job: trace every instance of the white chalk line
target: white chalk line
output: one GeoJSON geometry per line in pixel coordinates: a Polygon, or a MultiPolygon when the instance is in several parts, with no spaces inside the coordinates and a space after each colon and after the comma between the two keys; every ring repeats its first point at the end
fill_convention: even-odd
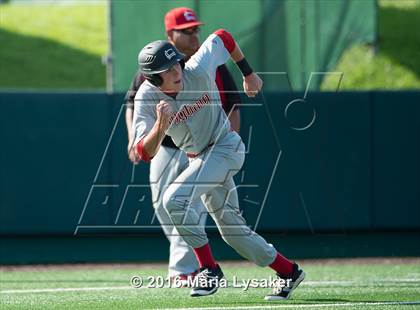
{"type": "Polygon", "coordinates": [[[82,287],[68,288],[64,288],[32,289],[17,289],[1,290],[0,293],[3,294],[29,293],[39,293],[60,292],[65,292],[86,291],[93,291],[114,290],[122,290],[133,289],[133,287],[129,286],[119,286],[115,287],[82,287]]]}

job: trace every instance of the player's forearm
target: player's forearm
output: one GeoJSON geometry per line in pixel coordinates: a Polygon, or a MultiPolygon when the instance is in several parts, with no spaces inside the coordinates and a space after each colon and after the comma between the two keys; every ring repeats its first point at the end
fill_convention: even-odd
{"type": "Polygon", "coordinates": [[[235,48],[231,54],[231,59],[235,62],[242,74],[244,78],[245,78],[252,74],[253,70],[247,61],[239,46],[236,44],[235,48]]]}
{"type": "Polygon", "coordinates": [[[229,116],[229,120],[231,124],[231,129],[239,133],[240,129],[240,111],[241,110],[237,109],[231,112],[229,116]]]}
{"type": "Polygon", "coordinates": [[[245,77],[254,72],[246,60],[244,55],[239,46],[230,33],[222,29],[219,30],[214,33],[219,36],[223,43],[226,49],[229,53],[231,58],[236,64],[240,70],[243,76],[245,77]]]}
{"type": "Polygon", "coordinates": [[[263,82],[259,76],[253,72],[253,70],[247,61],[239,46],[233,38],[229,33],[223,30],[220,30],[215,33],[221,38],[227,51],[229,52],[232,59],[236,64],[241,72],[243,76],[243,87],[245,92],[247,96],[251,97],[255,97],[262,88],[263,82]]]}
{"type": "Polygon", "coordinates": [[[162,125],[160,121],[156,121],[150,132],[144,137],[142,141],[140,141],[141,145],[140,147],[138,146],[137,148],[140,158],[147,161],[155,156],[159,149],[161,143],[165,135],[166,128],[162,125]]]}
{"type": "Polygon", "coordinates": [[[235,41],[235,47],[233,51],[232,51],[230,55],[231,55],[232,60],[236,63],[240,61],[245,57],[238,44],[235,41]]]}

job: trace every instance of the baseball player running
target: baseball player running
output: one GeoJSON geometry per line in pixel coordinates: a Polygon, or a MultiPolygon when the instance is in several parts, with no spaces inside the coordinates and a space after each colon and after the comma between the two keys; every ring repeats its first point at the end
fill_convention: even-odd
{"type": "MultiPolygon", "coordinates": [[[[198,262],[192,249],[177,232],[162,204],[162,198],[163,188],[174,181],[188,165],[188,158],[185,153],[179,150],[170,137],[166,136],[162,141],[159,150],[151,162],[150,169],[150,181],[153,203],[156,215],[170,243],[168,274],[171,278],[179,277],[180,281],[187,280],[188,276],[194,275],[199,268],[198,262]]],[[[165,16],[165,28],[168,39],[178,50],[186,55],[185,61],[197,51],[200,45],[199,38],[199,28],[203,23],[197,19],[195,12],[188,8],[180,7],[170,10],[165,16]]],[[[225,65],[217,67],[215,80],[220,93],[222,107],[228,116],[233,130],[239,132],[240,122],[240,116],[238,106],[240,102],[240,97],[233,79],[225,65]]],[[[133,119],[134,99],[137,90],[144,81],[143,75],[139,71],[134,78],[126,95],[126,122],[129,139],[128,152],[130,160],[134,163],[138,162],[133,145],[134,134],[132,128],[133,119]]],[[[200,225],[205,225],[207,217],[207,212],[201,200],[197,200],[194,208],[199,214],[203,214],[200,221],[200,225]]]]}
{"type": "Polygon", "coordinates": [[[194,208],[196,201],[201,199],[218,227],[222,238],[242,256],[258,265],[271,267],[283,281],[278,281],[272,293],[266,296],[266,300],[287,299],[304,278],[305,274],[297,265],[280,254],[275,248],[247,226],[244,218],[240,215],[237,193],[232,176],[242,167],[245,155],[245,147],[239,135],[230,129],[230,124],[220,105],[220,96],[214,81],[217,67],[227,61],[230,56],[243,74],[243,87],[246,94],[253,97],[262,89],[262,81],[252,70],[239,47],[231,35],[226,30],[218,30],[209,36],[196,53],[184,64],[184,56],[173,45],[166,41],[156,41],[148,44],[139,53],[139,67],[147,80],[140,87],[135,97],[134,124],[136,150],[140,159],[148,161],[156,155],[165,135],[169,135],[177,146],[186,153],[190,160],[188,167],[172,182],[164,189],[163,204],[176,228],[187,244],[192,247],[200,265],[200,269],[190,294],[192,296],[206,296],[216,292],[224,275],[220,267],[213,257],[204,227],[198,224],[201,216],[194,208]]]}

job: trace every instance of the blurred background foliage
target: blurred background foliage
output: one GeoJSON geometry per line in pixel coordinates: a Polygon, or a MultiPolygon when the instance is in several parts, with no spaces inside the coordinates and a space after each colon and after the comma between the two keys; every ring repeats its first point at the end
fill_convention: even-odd
{"type": "MultiPolygon", "coordinates": [[[[106,68],[101,59],[108,53],[107,1],[0,1],[0,89],[85,89],[106,90],[106,68]]],[[[420,59],[419,55],[420,39],[420,0],[379,0],[378,4],[379,10],[379,46],[356,45],[344,52],[336,67],[332,71],[344,72],[340,89],[351,90],[390,89],[420,89],[420,59]]],[[[321,86],[321,90],[335,90],[337,85],[336,77],[331,76],[325,79],[321,86]]]]}

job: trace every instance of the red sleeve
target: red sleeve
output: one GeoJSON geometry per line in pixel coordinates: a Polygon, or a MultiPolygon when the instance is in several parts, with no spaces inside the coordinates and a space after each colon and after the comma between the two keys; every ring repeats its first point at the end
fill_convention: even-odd
{"type": "Polygon", "coordinates": [[[152,158],[147,153],[144,148],[143,145],[144,141],[144,137],[136,146],[137,153],[140,159],[146,162],[150,162],[152,158]]]}
{"type": "Polygon", "coordinates": [[[229,52],[230,53],[232,53],[235,48],[236,44],[235,41],[230,33],[223,29],[220,29],[214,32],[214,34],[215,34],[221,38],[223,42],[225,47],[229,52]]]}

